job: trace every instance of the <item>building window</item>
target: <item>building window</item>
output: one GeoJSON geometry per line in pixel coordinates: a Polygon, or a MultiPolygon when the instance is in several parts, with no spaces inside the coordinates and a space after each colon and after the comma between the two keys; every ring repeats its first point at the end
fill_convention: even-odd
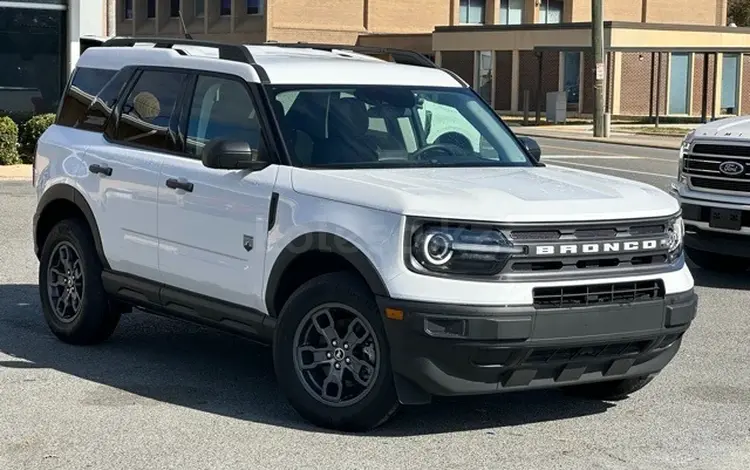
{"type": "Polygon", "coordinates": [[[689,76],[690,66],[690,57],[688,53],[671,54],[670,65],[669,102],[668,114],[688,114],[688,109],[689,76]]]}
{"type": "Polygon", "coordinates": [[[485,14],[485,6],[486,0],[460,0],[459,17],[459,24],[484,24],[485,14]]]}
{"type": "Polygon", "coordinates": [[[221,0],[220,7],[220,15],[223,16],[227,16],[231,15],[231,6],[232,0],[221,0]]]}
{"type": "Polygon", "coordinates": [[[147,3],[147,18],[155,18],[156,14],[156,0],[148,0],[147,3]]]}
{"type": "Polygon", "coordinates": [[[38,8],[10,8],[0,7],[0,68],[0,116],[8,115],[15,119],[24,120],[36,114],[55,113],[68,77],[67,66],[68,43],[66,37],[67,11],[49,10],[38,8]]]}
{"type": "Polygon", "coordinates": [[[194,16],[199,18],[204,16],[204,11],[205,5],[204,0],[195,0],[194,5],[194,16]]]}
{"type": "Polygon", "coordinates": [[[491,102],[492,69],[492,51],[478,51],[475,60],[475,75],[477,78],[477,89],[479,94],[487,103],[491,102]]]}
{"type": "Polygon", "coordinates": [[[124,12],[124,18],[127,19],[132,19],[133,17],[133,0],[124,0],[123,4],[124,12]]]}
{"type": "Polygon", "coordinates": [[[180,6],[181,0],[170,0],[170,17],[179,17],[180,13],[180,6]]]}
{"type": "Polygon", "coordinates": [[[499,24],[504,25],[511,25],[522,24],[523,20],[523,13],[525,0],[501,0],[500,17],[499,24]]]}
{"type": "Polygon", "coordinates": [[[255,15],[263,13],[263,0],[246,0],[246,10],[247,14],[251,15],[255,15]]]}
{"type": "Polygon", "coordinates": [[[578,105],[580,96],[580,81],[581,59],[581,52],[564,52],[563,90],[567,92],[567,103],[571,105],[578,105]]]}
{"type": "Polygon", "coordinates": [[[545,23],[549,24],[562,22],[563,11],[564,5],[562,0],[540,0],[539,23],[545,23]]]}
{"type": "Polygon", "coordinates": [[[721,105],[721,114],[737,114],[737,106],[739,75],[739,55],[731,54],[724,54],[722,61],[721,105]]]}

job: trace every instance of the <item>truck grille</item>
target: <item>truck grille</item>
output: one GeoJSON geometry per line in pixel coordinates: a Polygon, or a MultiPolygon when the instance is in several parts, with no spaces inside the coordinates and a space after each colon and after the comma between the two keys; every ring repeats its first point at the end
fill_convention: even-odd
{"type": "Polygon", "coordinates": [[[533,293],[533,304],[536,309],[552,309],[582,307],[606,304],[642,302],[664,299],[664,287],[661,280],[644,281],[570,286],[548,287],[534,288],[533,293]]]}
{"type": "Polygon", "coordinates": [[[691,150],[685,153],[683,157],[682,172],[690,178],[690,186],[724,192],[750,192],[750,146],[725,144],[696,143],[691,150]],[[724,172],[722,168],[733,170],[724,172]]]}
{"type": "Polygon", "coordinates": [[[502,275],[507,278],[554,278],[564,274],[571,277],[603,274],[604,269],[622,276],[624,270],[640,272],[661,269],[669,262],[667,245],[669,220],[665,218],[653,220],[601,222],[588,224],[555,224],[553,229],[548,225],[544,227],[514,227],[503,230],[504,234],[516,246],[524,246],[524,253],[514,254],[504,268],[502,275]]]}

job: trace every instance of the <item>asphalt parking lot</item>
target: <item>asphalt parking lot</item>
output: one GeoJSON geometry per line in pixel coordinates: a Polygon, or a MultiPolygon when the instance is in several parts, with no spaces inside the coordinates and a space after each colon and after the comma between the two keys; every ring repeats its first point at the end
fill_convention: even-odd
{"type": "MultiPolygon", "coordinates": [[[[124,317],[114,336],[104,345],[86,348],[69,346],[57,341],[44,324],[38,300],[36,265],[30,237],[34,200],[29,182],[0,181],[0,405],[0,469],[233,469],[298,468],[333,469],[478,468],[750,469],[750,276],[723,277],[693,269],[700,298],[699,316],[685,337],[680,354],[652,384],[626,401],[616,403],[571,399],[552,391],[439,401],[430,406],[402,410],[388,425],[368,435],[349,435],[327,432],[308,426],[288,407],[275,383],[269,350],[237,338],[173,320],[137,313],[124,317]]],[[[625,170],[668,175],[672,169],[634,169],[631,163],[602,158],[602,149],[589,160],[561,158],[560,163],[606,167],[590,169],[666,185],[666,179],[625,170]]],[[[580,153],[585,150],[569,143],[542,141],[546,154],[580,153]]],[[[608,151],[624,155],[632,149],[613,149],[608,151]]]]}

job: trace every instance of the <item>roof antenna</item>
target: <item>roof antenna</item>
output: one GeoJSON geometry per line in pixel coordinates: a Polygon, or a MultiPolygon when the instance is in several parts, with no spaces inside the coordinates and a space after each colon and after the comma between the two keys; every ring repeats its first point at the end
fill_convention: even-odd
{"type": "Polygon", "coordinates": [[[192,40],[193,38],[188,32],[186,28],[182,14],[180,10],[182,9],[178,10],[179,17],[182,27],[183,30],[185,34],[185,38],[187,39],[191,39],[192,40]]]}

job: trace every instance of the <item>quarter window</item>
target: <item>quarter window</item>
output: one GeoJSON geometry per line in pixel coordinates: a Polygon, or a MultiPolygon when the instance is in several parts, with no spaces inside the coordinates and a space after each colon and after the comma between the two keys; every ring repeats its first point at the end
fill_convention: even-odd
{"type": "Polygon", "coordinates": [[[127,143],[150,147],[157,150],[177,150],[176,142],[169,131],[170,125],[186,75],[182,73],[146,70],[142,73],[133,87],[123,104],[116,134],[116,139],[127,143]]]}
{"type": "Polygon", "coordinates": [[[60,125],[72,127],[78,127],[79,122],[83,119],[87,110],[97,95],[107,82],[115,75],[116,71],[112,70],[80,67],[76,70],[71,84],[66,92],[57,122],[60,125]]]}
{"type": "Polygon", "coordinates": [[[204,147],[210,140],[218,138],[248,142],[252,148],[258,149],[261,144],[261,136],[260,125],[256,110],[251,97],[246,86],[237,80],[211,76],[199,76],[191,102],[186,135],[186,152],[195,158],[200,158],[204,147]]]}

